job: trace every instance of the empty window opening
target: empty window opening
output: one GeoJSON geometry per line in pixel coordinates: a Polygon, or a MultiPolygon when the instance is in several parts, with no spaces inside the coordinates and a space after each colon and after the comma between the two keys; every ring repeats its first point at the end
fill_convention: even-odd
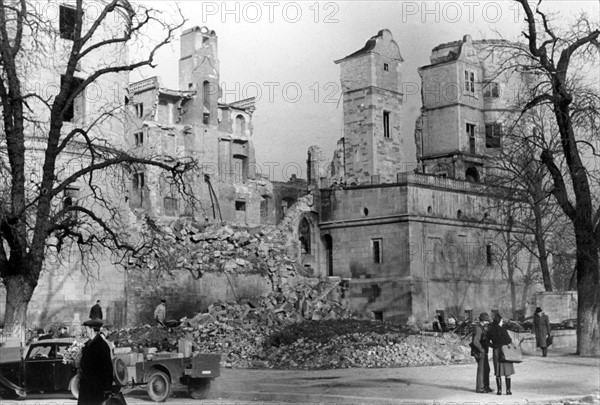
{"type": "MultiPolygon", "coordinates": [[[[77,118],[82,118],[84,113],[83,109],[84,103],[83,90],[69,102],[65,107],[63,111],[63,121],[68,122],[73,122],[77,118]]],[[[84,80],[76,77],[72,77],[71,82],[69,86],[67,95],[67,99],[71,98],[81,85],[83,84],[84,80]]],[[[61,89],[66,79],[64,74],[61,77],[61,89]]]]}
{"type": "Polygon", "coordinates": [[[384,63],[383,66],[384,71],[389,71],[389,67],[388,63],[384,63]]]}
{"type": "Polygon", "coordinates": [[[381,311],[373,311],[374,320],[379,321],[383,321],[383,312],[381,311]]]}
{"type": "Polygon", "coordinates": [[[310,225],[309,221],[305,218],[300,221],[298,233],[299,233],[299,238],[301,246],[301,250],[303,254],[311,254],[311,238],[310,225]]]}
{"type": "Polygon", "coordinates": [[[145,184],[145,182],[144,173],[135,173],[133,176],[133,188],[136,189],[140,189],[144,188],[145,184]]]}
{"type": "Polygon", "coordinates": [[[475,125],[473,124],[467,123],[466,126],[466,130],[468,138],[469,144],[469,152],[473,154],[477,153],[476,152],[475,133],[475,125]]]}
{"type": "Polygon", "coordinates": [[[487,98],[499,98],[499,94],[500,92],[499,87],[499,83],[493,82],[486,84],[484,88],[484,97],[487,98]]]}
{"type": "Polygon", "coordinates": [[[59,8],[59,32],[61,38],[66,39],[73,40],[75,35],[75,27],[77,19],[77,13],[76,9],[68,6],[60,5],[59,8]]]}
{"type": "Polygon", "coordinates": [[[135,146],[142,146],[144,142],[144,136],[143,131],[139,131],[134,134],[135,146]]]}
{"type": "Polygon", "coordinates": [[[461,218],[462,216],[462,212],[461,210],[457,210],[457,218],[461,218]]]}
{"type": "Polygon", "coordinates": [[[238,201],[235,202],[235,210],[238,211],[246,211],[246,203],[247,202],[238,200],[238,201]]]}
{"type": "Polygon", "coordinates": [[[380,239],[373,239],[372,242],[372,247],[373,263],[382,263],[382,240],[380,239]]]}
{"type": "Polygon", "coordinates": [[[208,81],[204,81],[203,84],[203,102],[205,107],[210,110],[211,104],[210,106],[211,87],[210,83],[208,81]]]}
{"type": "Polygon", "coordinates": [[[468,167],[465,173],[465,180],[471,182],[479,182],[480,178],[478,170],[474,167],[468,167]]]}
{"type": "Polygon", "coordinates": [[[136,103],[134,106],[136,117],[141,118],[143,115],[144,111],[144,107],[143,103],[136,103]]]}
{"type": "Polygon", "coordinates": [[[203,116],[203,123],[204,125],[208,125],[210,122],[210,114],[208,113],[204,113],[203,116]]]}
{"type": "Polygon", "coordinates": [[[384,111],[383,114],[383,131],[384,138],[390,138],[390,112],[386,111],[384,111]]]}
{"type": "Polygon", "coordinates": [[[369,212],[368,208],[364,207],[366,208],[363,208],[363,212],[365,216],[368,216],[369,212]]]}
{"type": "Polygon", "coordinates": [[[493,263],[493,250],[491,244],[487,244],[486,247],[486,264],[488,265],[492,265],[493,263]]]}
{"type": "Polygon", "coordinates": [[[240,135],[244,135],[246,130],[246,122],[244,116],[240,114],[236,118],[236,133],[240,135]]]}
{"type": "Polygon", "coordinates": [[[501,144],[502,132],[502,125],[499,123],[491,123],[489,124],[485,124],[486,144],[486,148],[500,148],[501,144]]]}
{"type": "Polygon", "coordinates": [[[428,214],[432,214],[432,207],[430,206],[427,207],[427,212],[428,214]]]}

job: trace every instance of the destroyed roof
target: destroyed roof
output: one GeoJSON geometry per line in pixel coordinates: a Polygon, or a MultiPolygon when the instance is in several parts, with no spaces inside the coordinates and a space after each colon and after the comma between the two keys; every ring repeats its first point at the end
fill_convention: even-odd
{"type": "MultiPolygon", "coordinates": [[[[375,48],[377,44],[377,40],[383,37],[385,31],[390,31],[387,29],[382,29],[376,35],[371,37],[365,44],[362,48],[355,52],[341,59],[335,61],[336,64],[348,59],[368,54],[375,48]]],[[[403,59],[399,54],[399,59],[402,63],[403,59]]]]}
{"type": "Polygon", "coordinates": [[[255,111],[255,104],[256,98],[254,97],[244,99],[240,100],[230,103],[219,103],[219,107],[224,108],[230,107],[242,110],[253,111],[255,111]]]}

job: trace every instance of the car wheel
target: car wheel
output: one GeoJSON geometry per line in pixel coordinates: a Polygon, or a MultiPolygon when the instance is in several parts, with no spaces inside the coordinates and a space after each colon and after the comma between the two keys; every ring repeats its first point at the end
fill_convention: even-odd
{"type": "Polygon", "coordinates": [[[125,386],[128,381],[128,372],[127,367],[124,361],[120,358],[115,358],[113,361],[113,378],[116,383],[121,386],[125,386]]]}
{"type": "Polygon", "coordinates": [[[81,375],[77,374],[76,375],[72,377],[69,383],[69,389],[72,395],[75,399],[78,399],[79,393],[80,376],[81,375]]]}
{"type": "Polygon", "coordinates": [[[188,386],[188,392],[192,399],[206,399],[207,396],[210,389],[211,381],[209,380],[200,380],[189,384],[188,386]]]}
{"type": "Polygon", "coordinates": [[[157,370],[152,373],[148,379],[148,383],[147,390],[148,394],[153,401],[158,402],[163,402],[169,397],[171,388],[171,383],[169,378],[166,373],[157,370]]]}

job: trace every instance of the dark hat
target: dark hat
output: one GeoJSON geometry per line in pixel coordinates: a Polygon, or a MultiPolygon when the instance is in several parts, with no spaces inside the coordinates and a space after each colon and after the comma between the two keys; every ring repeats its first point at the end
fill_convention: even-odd
{"type": "Polygon", "coordinates": [[[39,334],[43,334],[45,333],[44,329],[40,328],[38,328],[36,333],[39,334]]]}
{"type": "Polygon", "coordinates": [[[479,315],[479,320],[482,321],[490,321],[490,318],[488,313],[484,312],[479,315]]]}
{"type": "Polygon", "coordinates": [[[163,303],[166,303],[166,300],[165,299],[161,299],[162,304],[163,303]]]}
{"type": "Polygon", "coordinates": [[[102,326],[103,325],[103,321],[100,319],[98,319],[94,318],[96,319],[85,320],[87,321],[83,322],[83,326],[86,326],[94,328],[98,328],[102,326]]]}
{"type": "Polygon", "coordinates": [[[494,322],[499,323],[502,318],[502,317],[499,312],[496,312],[494,315],[494,322]]]}
{"type": "Polygon", "coordinates": [[[540,307],[536,307],[535,313],[537,314],[538,313],[543,312],[542,308],[540,307]]]}

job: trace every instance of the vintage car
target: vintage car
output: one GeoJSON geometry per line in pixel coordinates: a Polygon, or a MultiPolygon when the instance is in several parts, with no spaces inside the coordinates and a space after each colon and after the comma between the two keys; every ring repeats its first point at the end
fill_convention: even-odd
{"type": "MultiPolygon", "coordinates": [[[[11,383],[25,389],[27,393],[40,392],[48,392],[73,391],[72,385],[76,383],[75,377],[78,371],[71,365],[62,363],[63,353],[73,344],[74,338],[55,339],[43,340],[33,343],[26,349],[24,358],[21,359],[5,349],[4,354],[0,360],[0,375],[11,383]]],[[[5,397],[14,395],[15,391],[14,387],[7,383],[0,383],[0,396],[5,397]]]]}

